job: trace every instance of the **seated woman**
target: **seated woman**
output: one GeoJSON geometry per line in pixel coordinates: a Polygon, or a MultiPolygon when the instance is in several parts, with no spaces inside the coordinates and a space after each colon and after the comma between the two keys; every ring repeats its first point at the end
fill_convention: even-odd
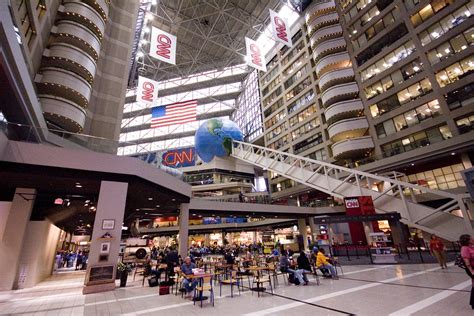
{"type": "Polygon", "coordinates": [[[299,279],[300,283],[304,282],[304,286],[308,284],[308,280],[306,275],[307,273],[311,273],[311,266],[309,260],[304,251],[301,251],[300,254],[297,259],[298,270],[295,271],[299,273],[294,275],[299,279]]]}
{"type": "Polygon", "coordinates": [[[319,269],[323,268],[329,270],[330,273],[333,279],[337,280],[338,279],[335,268],[329,261],[329,258],[325,256],[325,252],[324,249],[320,248],[317,255],[316,262],[316,267],[319,269]]]}

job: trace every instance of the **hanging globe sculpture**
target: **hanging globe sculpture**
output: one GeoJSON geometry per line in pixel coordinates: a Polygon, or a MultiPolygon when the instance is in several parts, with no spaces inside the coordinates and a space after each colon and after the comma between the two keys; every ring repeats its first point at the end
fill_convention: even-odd
{"type": "Polygon", "coordinates": [[[206,121],[197,129],[195,136],[195,146],[198,156],[206,163],[212,161],[215,156],[220,157],[224,157],[229,156],[232,150],[232,140],[243,141],[243,134],[237,125],[233,121],[226,119],[214,118],[206,121]]]}

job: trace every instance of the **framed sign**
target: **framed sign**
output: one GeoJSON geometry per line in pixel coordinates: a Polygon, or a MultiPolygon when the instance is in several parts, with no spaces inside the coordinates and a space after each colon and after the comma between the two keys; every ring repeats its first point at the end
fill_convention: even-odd
{"type": "Polygon", "coordinates": [[[105,243],[101,243],[100,249],[100,253],[103,254],[108,254],[110,251],[110,247],[111,243],[109,242],[103,242],[105,243]]]}
{"type": "Polygon", "coordinates": [[[102,283],[113,282],[114,280],[114,265],[108,265],[104,266],[94,266],[89,269],[88,274],[86,278],[87,282],[87,284],[98,284],[102,283]]]}
{"type": "Polygon", "coordinates": [[[102,229],[105,230],[113,230],[115,226],[115,220],[113,219],[104,219],[102,223],[102,229]]]}

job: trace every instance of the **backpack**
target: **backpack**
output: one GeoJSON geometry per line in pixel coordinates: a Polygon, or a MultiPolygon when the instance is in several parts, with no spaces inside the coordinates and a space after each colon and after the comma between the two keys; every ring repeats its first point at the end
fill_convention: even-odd
{"type": "Polygon", "coordinates": [[[291,284],[299,285],[300,283],[298,278],[295,278],[295,277],[294,273],[290,272],[289,274],[288,272],[288,282],[291,284]]]}

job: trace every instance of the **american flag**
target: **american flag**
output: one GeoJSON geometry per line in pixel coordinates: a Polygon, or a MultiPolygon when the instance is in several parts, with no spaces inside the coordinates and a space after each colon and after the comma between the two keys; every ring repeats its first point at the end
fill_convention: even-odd
{"type": "Polygon", "coordinates": [[[152,115],[151,128],[155,128],[168,126],[176,124],[180,124],[192,122],[196,121],[196,114],[197,100],[189,100],[156,107],[152,108],[152,115]]]}

